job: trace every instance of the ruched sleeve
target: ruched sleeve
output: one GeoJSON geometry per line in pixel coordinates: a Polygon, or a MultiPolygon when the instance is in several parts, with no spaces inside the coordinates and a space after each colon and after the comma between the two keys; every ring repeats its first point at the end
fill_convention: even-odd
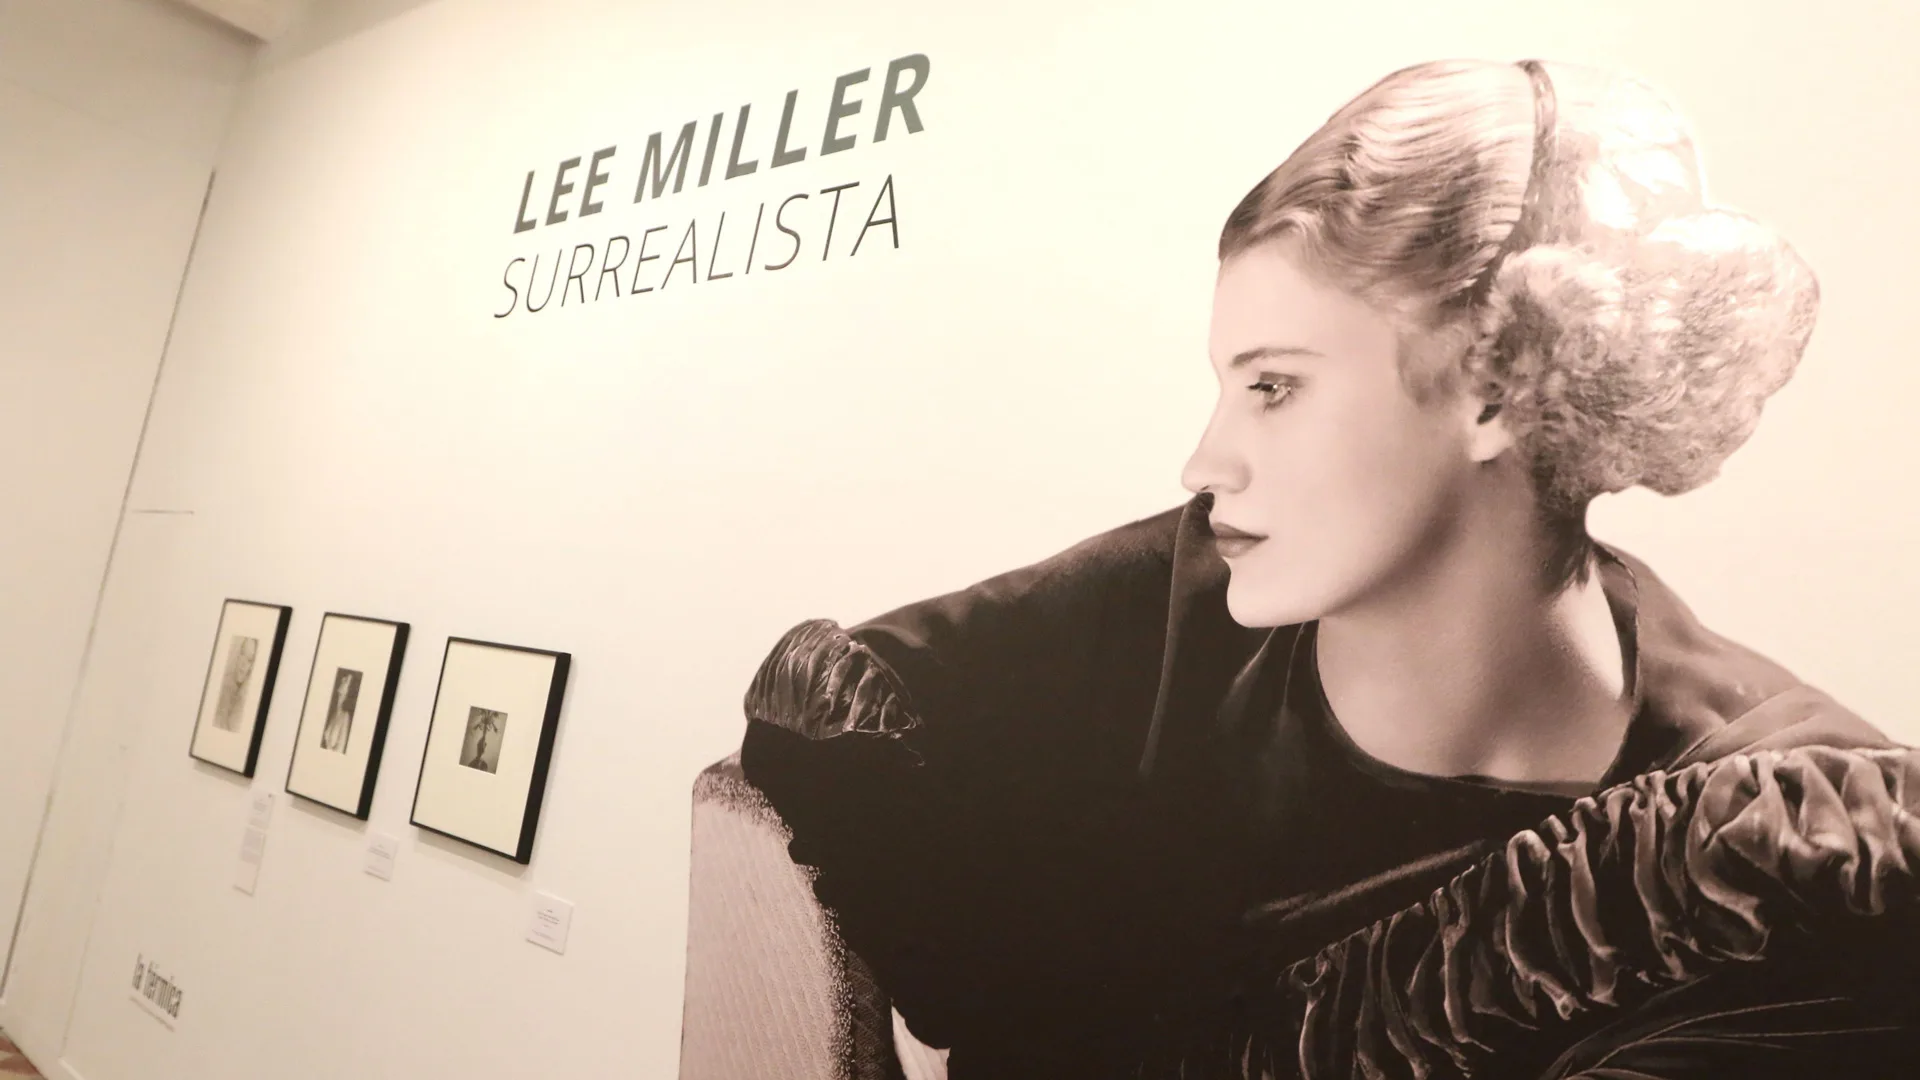
{"type": "Polygon", "coordinates": [[[867,646],[829,619],[806,620],[781,636],[758,671],[745,694],[744,711],[751,720],[772,722],[812,741],[855,733],[896,739],[918,724],[899,676],[867,646]]]}
{"type": "Polygon", "coordinates": [[[1233,1033],[1146,1072],[1187,1077],[1385,1078],[1736,1075],[1712,1063],[1759,1062],[1766,1042],[1791,1036],[1791,1021],[1744,1028],[1760,1043],[1727,1034],[1725,1020],[1792,1004],[1827,1008],[1829,1033],[1869,1041],[1884,1054],[1889,1032],[1904,1034],[1899,1053],[1913,1054],[1913,996],[1920,833],[1914,814],[1920,751],[1804,746],[1750,753],[1644,775],[1583,800],[1459,874],[1424,900],[1324,947],[1250,992],[1233,1033]],[[1704,1027],[1688,1051],[1710,1050],[1691,1071],[1627,1070],[1636,1057],[1674,1064],[1687,1058],[1670,1052],[1690,1023],[1704,1027]],[[1832,994],[1812,998],[1776,973],[1782,964],[1813,973],[1832,994]],[[1606,1053],[1581,1058],[1582,1038],[1614,1040],[1606,1053]],[[1637,1014],[1663,1008],[1661,1025],[1633,1027],[1637,1014]],[[1754,987],[1776,986],[1793,1001],[1755,998],[1754,987]],[[1830,1006],[1852,996],[1861,1002],[1846,1020],[1830,1006]],[[1863,1009],[1880,1020],[1853,1027],[1863,1009]]]}

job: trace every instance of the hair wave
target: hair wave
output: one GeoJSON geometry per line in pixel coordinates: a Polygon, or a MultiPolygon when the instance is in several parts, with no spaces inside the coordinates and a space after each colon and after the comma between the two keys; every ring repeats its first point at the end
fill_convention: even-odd
{"type": "Polygon", "coordinates": [[[1789,380],[1804,352],[1815,322],[1820,291],[1812,270],[1784,240],[1752,218],[1707,204],[1692,139],[1675,111],[1648,86],[1624,75],[1563,64],[1546,64],[1556,99],[1547,158],[1536,166],[1533,83],[1518,65],[1450,59],[1396,71],[1347,104],[1247,195],[1229,217],[1218,248],[1223,260],[1259,245],[1282,241],[1313,270],[1399,319],[1408,342],[1402,367],[1416,393],[1464,385],[1498,400],[1533,470],[1543,503],[1556,512],[1575,514],[1596,496],[1640,486],[1671,496],[1705,484],[1752,434],[1766,400],[1789,380]],[[1519,221],[1531,174],[1537,187],[1525,244],[1501,257],[1519,221]]]}

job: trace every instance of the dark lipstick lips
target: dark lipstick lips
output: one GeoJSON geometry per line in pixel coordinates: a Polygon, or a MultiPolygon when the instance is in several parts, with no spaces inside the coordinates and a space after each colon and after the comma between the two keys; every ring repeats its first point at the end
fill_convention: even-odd
{"type": "Polygon", "coordinates": [[[1209,527],[1214,536],[1216,551],[1224,558],[1230,558],[1244,554],[1266,538],[1243,531],[1226,524],[1209,521],[1209,527]]]}

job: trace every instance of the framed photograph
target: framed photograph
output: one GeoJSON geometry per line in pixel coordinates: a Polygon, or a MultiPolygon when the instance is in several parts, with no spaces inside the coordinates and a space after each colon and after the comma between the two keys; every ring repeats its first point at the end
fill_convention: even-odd
{"type": "Polygon", "coordinates": [[[570,654],[450,637],[445,653],[411,818],[413,825],[470,843],[523,863],[529,863],[570,663],[570,654]]]}
{"type": "Polygon", "coordinates": [[[409,624],[329,612],[322,621],[286,784],[288,793],[334,808],[364,821],[368,818],[409,632],[409,624]]]}
{"type": "Polygon", "coordinates": [[[292,608],[229,598],[224,602],[189,753],[193,758],[252,778],[254,773],[292,608]]]}

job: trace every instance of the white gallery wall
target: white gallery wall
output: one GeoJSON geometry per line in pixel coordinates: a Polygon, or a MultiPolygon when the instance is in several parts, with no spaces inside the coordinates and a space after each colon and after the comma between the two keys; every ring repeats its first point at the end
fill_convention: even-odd
{"type": "Polygon", "coordinates": [[[1338,105],[1393,67],[1442,55],[1534,56],[1630,67],[1665,89],[1695,123],[1716,198],[1777,225],[1820,271],[1825,308],[1807,363],[1720,481],[1681,500],[1623,496],[1595,514],[1599,533],[1653,563],[1716,628],[1769,652],[1905,739],[1920,736],[1909,710],[1920,519],[1893,492],[1920,464],[1905,319],[1920,217],[1899,180],[1915,166],[1906,111],[1920,84],[1905,55],[1920,18],[1895,4],[1857,6],[1842,21],[1803,5],[1174,3],[790,4],[727,0],[702,5],[438,0],[320,44],[270,51],[245,90],[228,137],[135,480],[126,519],[79,708],[128,722],[125,788],[61,1065],[85,1080],[673,1074],[678,1050],[692,777],[737,744],[746,681],[779,633],[805,617],[852,620],[1004,570],[1185,498],[1176,480],[1214,395],[1204,347],[1216,231],[1236,199],[1338,105]],[[407,825],[442,645],[449,634],[572,652],[574,664],[534,857],[525,867],[407,825]],[[281,789],[322,612],[407,620],[413,628],[370,822],[290,800],[281,789]],[[295,609],[257,773],[251,783],[188,759],[187,744],[223,597],[287,604],[295,609]],[[727,113],[712,183],[633,202],[646,137],[727,113]],[[555,260],[600,259],[614,235],[659,257],[605,280],[592,260],[538,312],[510,307],[538,254],[536,305],[555,260]],[[897,113],[884,143],[872,139],[889,61],[926,55],[916,132],[897,113]],[[279,792],[255,892],[231,886],[252,793],[279,792]],[[853,147],[819,152],[836,78],[863,69],[853,147]],[[180,1017],[163,1022],[131,999],[129,976],[144,958],[182,989],[180,1017]],[[576,905],[564,955],[523,940],[537,892],[576,905]],[[734,114],[746,104],[753,173],[724,180],[734,114]],[[401,841],[391,882],[362,873],[366,844],[383,833],[401,841]],[[774,129],[791,90],[800,160],[774,168],[774,129]],[[798,241],[765,227],[747,263],[748,223],[798,194],[784,216],[798,241]],[[697,222],[698,264],[673,267],[689,222],[697,222]],[[573,190],[552,201],[556,166],[578,156],[573,190]],[[594,152],[609,147],[605,184],[583,193],[594,152]]]}
{"type": "MultiPolygon", "coordinates": [[[[121,733],[101,730],[97,753],[61,758],[60,750],[143,421],[208,180],[252,51],[251,44],[203,17],[151,0],[0,0],[0,503],[0,797],[0,970],[5,966],[58,761],[73,766],[59,794],[65,822],[117,802],[121,733]]],[[[72,968],[105,862],[111,819],[68,837],[93,871],[68,879],[78,916],[47,910],[20,928],[30,947],[60,946],[72,968]]],[[[65,1010],[36,1008],[13,993],[0,1003],[0,1022],[32,1046],[56,1046],[65,1010]]]]}

